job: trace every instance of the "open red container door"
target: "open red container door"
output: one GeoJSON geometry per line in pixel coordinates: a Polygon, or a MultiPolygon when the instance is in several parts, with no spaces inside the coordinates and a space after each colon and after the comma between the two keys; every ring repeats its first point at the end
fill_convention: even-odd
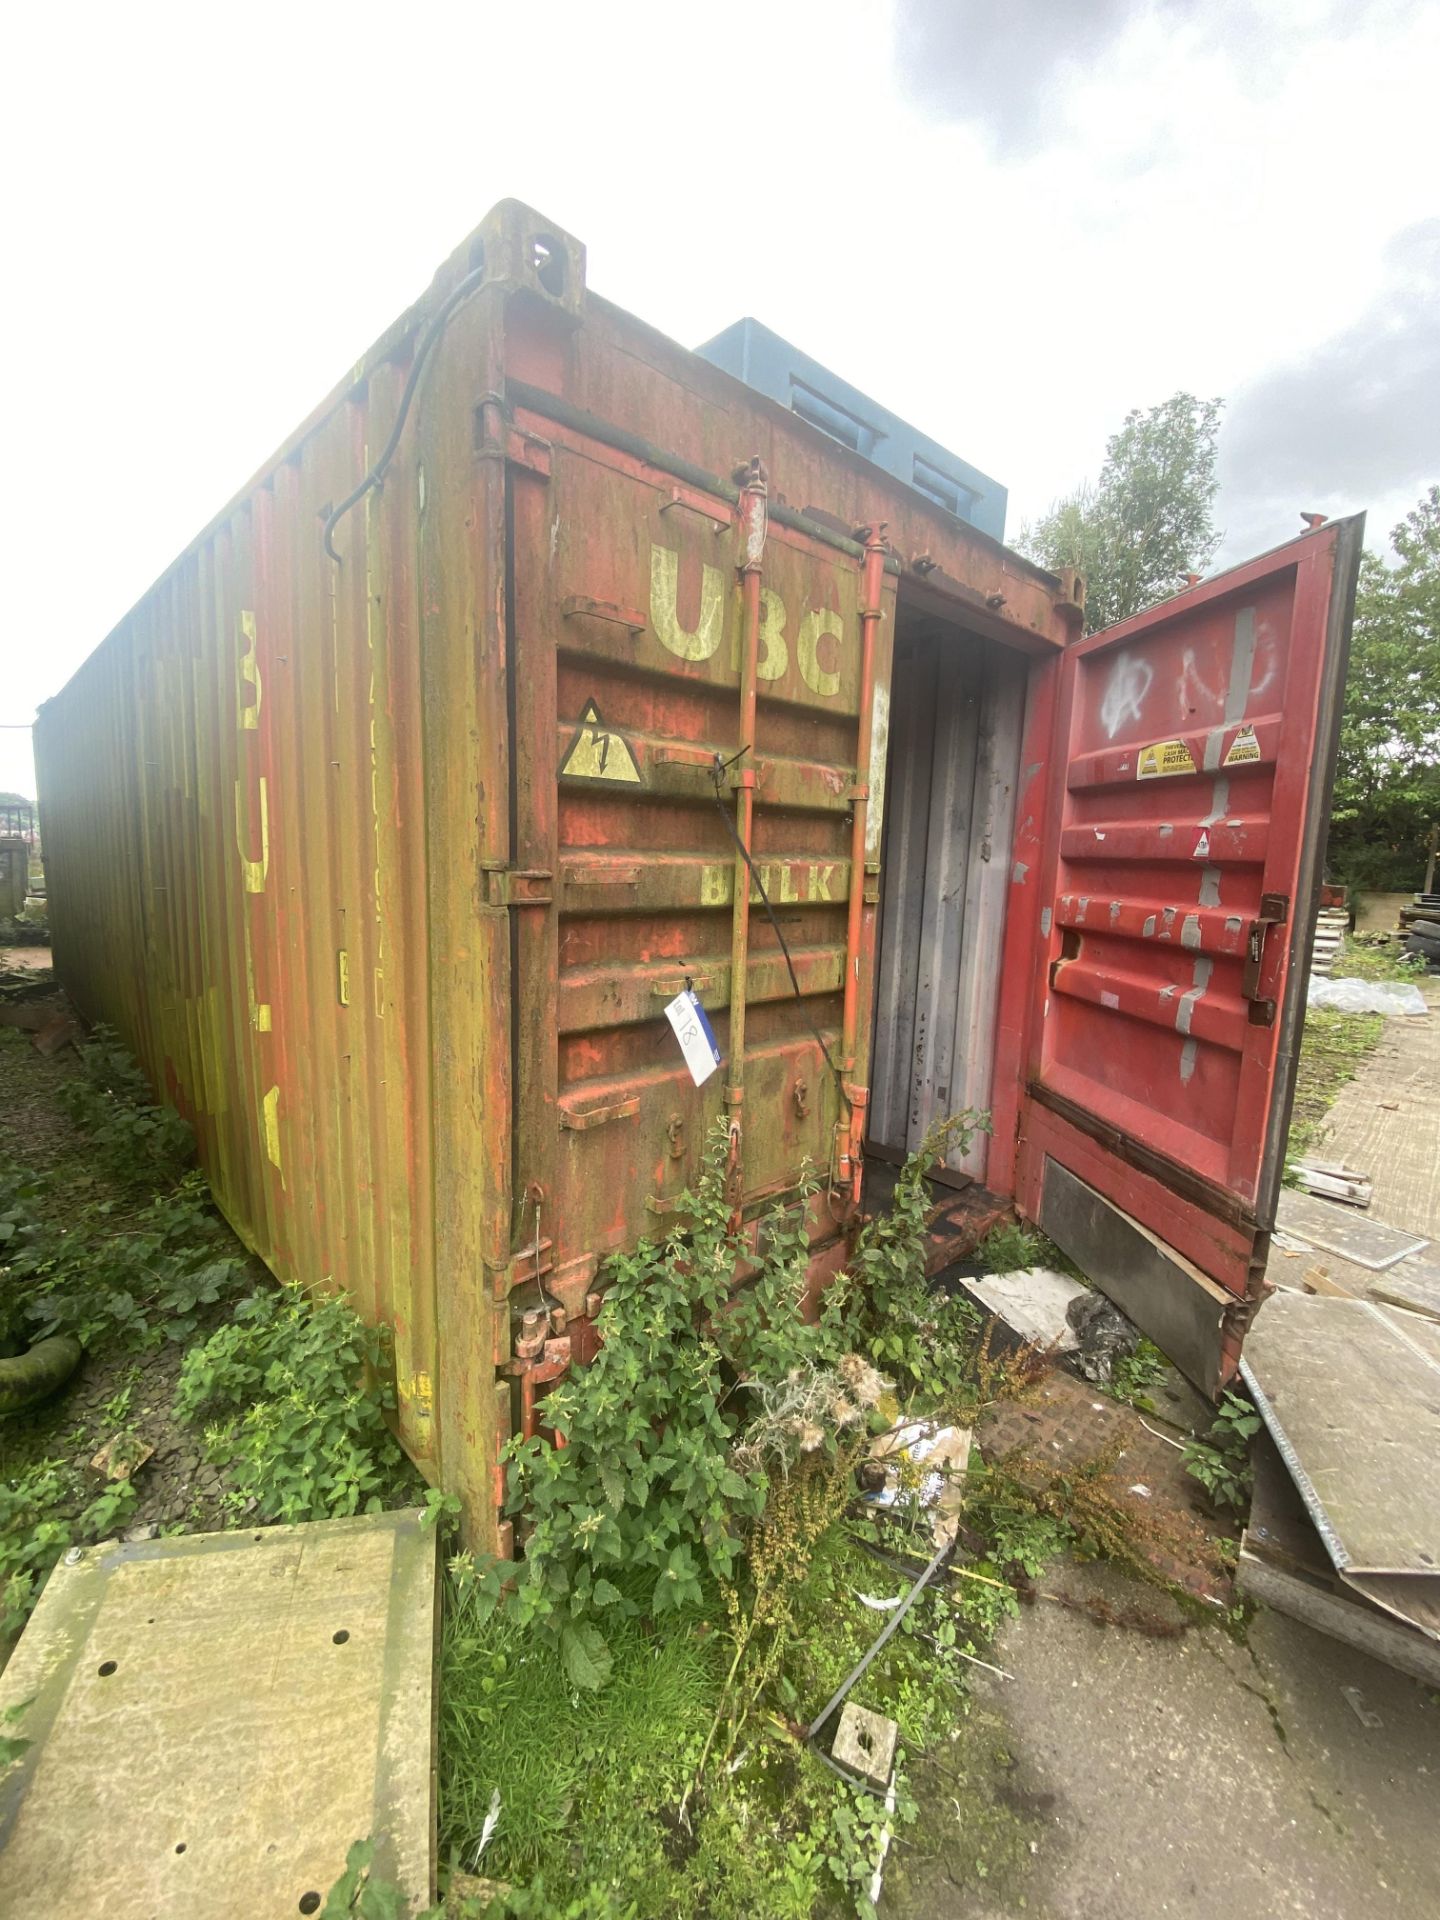
{"type": "Polygon", "coordinates": [[[1062,662],[1045,810],[1032,816],[1039,834],[1038,872],[1011,894],[1026,901],[1038,961],[1017,991],[1033,992],[1016,1170],[1017,1201],[1195,1381],[1213,1393],[1233,1371],[1258,1295],[1283,1162],[1364,517],[1360,516],[1325,527],[1128,622],[1073,644],[1062,662]]]}

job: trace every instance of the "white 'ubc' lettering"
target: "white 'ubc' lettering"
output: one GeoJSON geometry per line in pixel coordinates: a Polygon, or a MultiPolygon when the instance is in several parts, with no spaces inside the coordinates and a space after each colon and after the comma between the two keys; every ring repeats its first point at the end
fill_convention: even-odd
{"type": "MultiPolygon", "coordinates": [[[[683,626],[678,615],[679,555],[673,549],[651,545],[650,625],[662,645],[680,659],[698,662],[712,658],[720,646],[725,623],[725,589],[721,570],[702,562],[699,619],[694,629],[683,626]]],[[[822,697],[834,697],[840,690],[839,658],[845,628],[840,613],[826,608],[806,608],[795,642],[796,663],[805,685],[822,697]],[[826,651],[832,665],[821,659],[822,642],[834,641],[826,651]]],[[[790,657],[785,631],[789,619],[782,596],[771,588],[762,588],[756,677],[763,682],[779,681],[789,669],[790,657]]],[[[740,638],[739,587],[733,595],[731,665],[738,674],[740,638]]]]}

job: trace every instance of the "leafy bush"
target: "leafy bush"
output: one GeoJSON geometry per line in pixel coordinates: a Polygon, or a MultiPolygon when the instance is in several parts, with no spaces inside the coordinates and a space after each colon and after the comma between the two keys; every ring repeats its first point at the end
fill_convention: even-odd
{"type": "Polygon", "coordinates": [[[80,1477],[60,1461],[43,1460],[0,1483],[0,1638],[19,1632],[54,1562],[73,1544],[91,1542],[110,1535],[122,1523],[135,1503],[136,1491],[128,1480],[114,1481],[89,1500],[80,1477]]]}
{"type": "MultiPolygon", "coordinates": [[[[707,1141],[701,1178],[680,1204],[689,1229],[609,1261],[596,1359],[561,1382],[545,1400],[546,1424],[565,1437],[560,1449],[542,1435],[511,1442],[509,1503],[529,1516],[525,1559],[513,1597],[522,1620],[544,1620],[558,1636],[571,1682],[584,1688],[602,1685],[609,1667],[604,1637],[590,1615],[664,1614],[700,1603],[706,1584],[729,1579],[741,1549],[743,1525],[760,1514],[767,1485],[764,1471],[738,1472],[729,1455],[747,1417],[747,1394],[821,1354],[835,1323],[809,1328],[799,1316],[809,1260],[805,1205],[776,1215],[762,1226],[758,1270],[738,1291],[737,1274],[755,1252],[732,1230],[726,1188],[728,1139],[722,1122],[707,1141]],[[643,1594],[615,1582],[621,1568],[647,1581],[643,1594]]],[[[498,1596],[498,1570],[480,1575],[498,1596]]]]}
{"type": "Polygon", "coordinates": [[[1014,1272],[1044,1264],[1047,1244],[1044,1236],[1015,1222],[1005,1222],[991,1229],[977,1249],[977,1257],[990,1272],[1000,1273],[1014,1272]]]}
{"type": "Polygon", "coordinates": [[[1148,1339],[1141,1337],[1133,1354],[1119,1354],[1114,1357],[1109,1385],[1099,1384],[1098,1390],[1144,1411],[1155,1411],[1149,1391],[1163,1379],[1168,1362],[1159,1349],[1148,1339]]]}
{"type": "Polygon", "coordinates": [[[184,1355],[174,1410],[182,1423],[220,1414],[205,1430],[206,1447],[212,1461],[229,1466],[234,1506],[255,1509],[265,1518],[288,1523],[379,1510],[404,1458],[384,1419],[395,1398],[387,1380],[388,1337],[383,1329],[367,1328],[343,1296],[331,1295],[312,1301],[298,1283],[256,1292],[235,1307],[233,1318],[184,1355]]]}
{"type": "Polygon", "coordinates": [[[80,1053],[83,1072],[60,1087],[59,1098],[72,1122],[91,1138],[114,1179],[131,1187],[151,1188],[172,1184],[193,1159],[194,1143],[190,1127],[172,1108],[155,1102],[147,1079],[112,1029],[97,1023],[80,1053]]]}
{"type": "Polygon", "coordinates": [[[1248,1401],[1226,1391],[1206,1440],[1191,1440],[1184,1449],[1185,1470],[1199,1481],[1217,1507],[1228,1507],[1237,1512],[1246,1510],[1254,1474],[1250,1459],[1250,1444],[1261,1425],[1261,1418],[1248,1401]]]}
{"type": "Polygon", "coordinates": [[[55,1225],[50,1201],[53,1182],[14,1165],[0,1164],[0,1247],[7,1290],[0,1314],[0,1336],[17,1350],[55,1331],[70,1333],[91,1349],[117,1344],[134,1351],[192,1337],[203,1311],[235,1291],[247,1265],[230,1250],[234,1244],[211,1204],[203,1175],[191,1173],[173,1191],[158,1195],[116,1229],[113,1204],[103,1203],[75,1214],[68,1229],[55,1225]]]}
{"type": "Polygon", "coordinates": [[[934,1163],[955,1148],[966,1150],[976,1130],[989,1126],[988,1116],[967,1110],[932,1129],[917,1152],[907,1160],[896,1182],[890,1209],[867,1222],[859,1235],[834,1312],[849,1312],[848,1335],[876,1364],[895,1377],[901,1396],[917,1392],[929,1402],[942,1402],[962,1391],[971,1366],[981,1316],[967,1301],[944,1298],[931,1291],[926,1274],[927,1228],[932,1202],[927,1176],[934,1163]]]}

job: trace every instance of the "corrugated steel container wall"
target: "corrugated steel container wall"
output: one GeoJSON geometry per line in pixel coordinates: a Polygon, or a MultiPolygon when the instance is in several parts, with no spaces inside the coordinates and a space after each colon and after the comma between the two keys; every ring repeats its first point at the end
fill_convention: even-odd
{"type": "Polygon", "coordinates": [[[846,973],[858,984],[854,1056],[840,1062],[863,1121],[895,562],[876,600],[875,765],[858,940],[849,922],[851,821],[857,815],[864,548],[849,531],[888,522],[916,595],[935,594],[974,631],[1042,655],[1060,647],[1076,613],[1052,580],[583,289],[583,249],[514,203],[504,203],[258,479],[191,546],[41,715],[36,744],[58,965],[81,1010],[114,1024],[194,1127],[227,1217],[279,1275],[343,1289],[395,1331],[401,1438],[426,1471],[461,1493],[473,1538],[496,1537],[496,1451],[511,1427],[509,1374],[532,1392],[547,1369],[512,1346],[512,1316],[544,1274],[571,1314],[581,1358],[599,1258],[664,1224],[718,1113],[743,1113],[741,1199],[752,1209],[793,1182],[806,1156],[835,1171],[840,1102],[812,1028],[838,1051],[846,973]],[[658,1015],[688,971],[728,1036],[736,861],[711,771],[715,754],[738,756],[718,796],[727,812],[754,770],[754,855],[784,915],[804,998],[797,1005],[773,934],[759,911],[749,915],[746,1048],[697,1095],[658,1015]],[[743,501],[730,473],[757,455],[770,471],[753,738],[741,737],[743,501]],[[391,431],[425,321],[483,261],[484,277],[439,334],[389,472],[335,530],[337,566],[321,542],[328,509],[352,490],[391,431]],[[632,754],[642,782],[595,778],[567,757],[588,724],[632,754]]]}
{"type": "MultiPolygon", "coordinates": [[[[167,573],[43,713],[36,732],[57,960],[69,991],[87,1016],[114,1024],[196,1129],[201,1157],[228,1219],[278,1274],[348,1290],[364,1314],[393,1324],[403,1442],[428,1471],[440,1472],[442,1436],[435,1431],[437,1319],[455,1322],[450,1373],[463,1375],[463,1394],[448,1396],[455,1468],[487,1438],[494,1390],[483,1287],[436,1299],[436,1256],[477,1249],[491,1159],[475,1155],[461,1183],[445,1148],[458,1116],[482,1128],[478,1087],[492,998],[508,991],[504,915],[473,914],[462,862],[431,850],[484,832],[480,725],[500,666],[493,636],[470,613],[485,600],[471,528],[475,491],[468,409],[424,408],[378,493],[352,516],[362,568],[335,569],[319,542],[322,511],[349,489],[393,419],[406,366],[385,353],[167,573]],[[448,1183],[437,1237],[436,1183],[448,1183]]],[[[438,388],[483,351],[485,317],[477,301],[440,340],[429,376],[438,388]]],[[[503,701],[489,717],[493,759],[502,745],[503,701]]]]}

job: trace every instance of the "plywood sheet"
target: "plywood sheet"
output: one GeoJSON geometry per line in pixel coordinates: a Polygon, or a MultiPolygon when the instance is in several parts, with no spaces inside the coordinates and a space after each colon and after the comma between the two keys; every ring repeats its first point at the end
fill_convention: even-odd
{"type": "Polygon", "coordinates": [[[8,1920],[191,1920],[271,1920],[319,1909],[354,1840],[375,1836],[378,1868],[400,1883],[413,1907],[426,1905],[431,1885],[435,1538],[415,1511],[90,1549],[57,1565],[0,1684],[0,1711],[25,1705],[12,1731],[33,1744],[0,1778],[0,1907],[8,1920]]]}

